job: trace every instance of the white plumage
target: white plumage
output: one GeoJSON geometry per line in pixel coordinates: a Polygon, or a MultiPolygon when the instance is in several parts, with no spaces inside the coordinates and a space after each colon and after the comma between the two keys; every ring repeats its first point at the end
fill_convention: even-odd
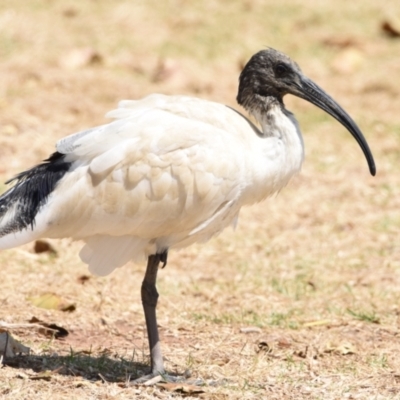
{"type": "Polygon", "coordinates": [[[263,126],[264,134],[242,115],[227,106],[189,97],[152,95],[138,101],[123,101],[117,110],[110,112],[108,116],[118,118],[114,122],[64,138],[57,143],[57,151],[66,155],[65,160],[72,163],[71,168],[50,195],[46,204],[36,216],[36,230],[11,233],[0,241],[2,248],[23,244],[43,236],[53,238],[68,237],[85,240],[86,244],[79,255],[94,274],[105,275],[131,260],[140,261],[157,252],[207,240],[235,221],[241,206],[260,201],[283,187],[294,173],[299,171],[303,158],[302,143],[294,125],[282,115],[277,114],[273,124],[263,126]],[[280,136],[263,137],[277,124],[286,122],[280,136]]]}
{"type": "Polygon", "coordinates": [[[10,248],[43,237],[57,238],[66,237],[83,240],[85,244],[79,255],[94,274],[106,275],[130,261],[149,260],[142,286],[142,295],[151,352],[152,376],[164,372],[155,314],[158,295],[155,286],[159,263],[166,263],[168,250],[187,246],[195,242],[205,242],[228,226],[236,224],[241,206],[258,202],[282,189],[300,169],[303,161],[303,141],[295,117],[283,107],[283,95],[290,93],[309,101],[326,111],[343,124],[361,145],[372,173],[376,172],[371,152],[360,130],[343,109],[319,87],[303,75],[298,66],[282,53],[269,49],[257,53],[247,64],[240,77],[238,100],[259,122],[260,129],[237,111],[227,106],[208,101],[182,96],[151,95],[141,100],[120,102],[119,108],[109,113],[113,122],[66,137],[57,143],[57,152],[41,164],[16,176],[16,185],[0,197],[0,249],[10,248]]]}

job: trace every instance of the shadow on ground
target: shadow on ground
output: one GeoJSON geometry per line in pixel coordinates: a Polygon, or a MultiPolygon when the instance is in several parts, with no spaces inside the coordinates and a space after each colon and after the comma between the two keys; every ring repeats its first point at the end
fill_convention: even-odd
{"type": "Polygon", "coordinates": [[[2,365],[17,369],[33,370],[36,374],[36,379],[51,379],[51,374],[56,374],[79,377],[92,381],[123,382],[131,381],[149,372],[149,364],[134,361],[123,358],[113,357],[108,354],[98,355],[93,355],[81,353],[72,353],[66,356],[54,355],[21,355],[11,358],[5,358],[2,365]]]}

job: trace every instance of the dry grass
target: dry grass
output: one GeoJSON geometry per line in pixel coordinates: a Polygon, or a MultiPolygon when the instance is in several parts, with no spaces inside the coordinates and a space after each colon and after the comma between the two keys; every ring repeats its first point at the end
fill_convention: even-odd
{"type": "MultiPolygon", "coordinates": [[[[400,399],[399,315],[400,259],[400,190],[398,164],[400,153],[400,119],[398,110],[400,59],[400,40],[387,38],[380,30],[381,21],[399,14],[398,1],[317,2],[307,1],[205,1],[191,5],[179,0],[166,2],[13,0],[0,3],[0,161],[1,182],[48,156],[58,138],[104,121],[103,114],[124,98],[137,98],[152,92],[191,94],[234,105],[238,72],[248,56],[266,45],[288,52],[299,62],[305,72],[335,97],[356,118],[370,143],[377,161],[378,175],[370,178],[360,150],[347,132],[325,114],[297,99],[286,100],[297,116],[305,133],[307,158],[303,171],[279,196],[242,212],[237,231],[229,231],[207,244],[171,254],[168,267],[159,274],[159,321],[168,371],[176,372],[192,371],[192,376],[210,383],[201,394],[186,395],[211,399],[400,399]]],[[[33,317],[68,328],[70,335],[63,340],[49,339],[32,329],[12,332],[35,351],[32,356],[10,359],[0,370],[0,397],[14,399],[121,399],[180,398],[185,396],[159,387],[126,387],[125,382],[142,371],[147,361],[147,343],[139,295],[144,266],[129,265],[104,278],[91,277],[82,283],[80,277],[88,273],[77,257],[80,244],[64,240],[51,242],[59,255],[34,254],[31,245],[1,253],[1,320],[23,323],[33,317]],[[71,313],[35,307],[29,299],[50,292],[77,308],[71,313]]]]}

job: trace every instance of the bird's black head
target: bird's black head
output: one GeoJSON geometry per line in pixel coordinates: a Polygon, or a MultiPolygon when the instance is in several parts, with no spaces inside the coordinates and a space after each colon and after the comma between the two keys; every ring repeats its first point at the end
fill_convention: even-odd
{"type": "Polygon", "coordinates": [[[270,48],[256,53],[249,61],[244,68],[239,78],[239,89],[237,97],[237,102],[247,108],[251,108],[252,102],[257,101],[254,97],[259,98],[273,97],[280,101],[285,94],[292,93],[292,88],[300,85],[300,77],[302,74],[299,66],[286,55],[276,50],[270,48]]]}
{"type": "Polygon", "coordinates": [[[320,108],[332,116],[348,129],[362,149],[367,160],[371,174],[375,176],[375,166],[373,157],[368,145],[363,135],[358,127],[349,115],[342,109],[338,103],[321,88],[303,74],[299,66],[286,55],[276,50],[270,48],[256,53],[248,62],[241,73],[239,79],[239,88],[237,98],[237,102],[253,114],[262,114],[268,111],[272,104],[278,104],[283,108],[283,96],[287,94],[291,94],[306,100],[320,108]]]}

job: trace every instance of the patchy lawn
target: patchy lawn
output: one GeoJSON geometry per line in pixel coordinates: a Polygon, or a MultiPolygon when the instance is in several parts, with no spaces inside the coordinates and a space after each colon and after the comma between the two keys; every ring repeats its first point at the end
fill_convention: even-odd
{"type": "Polygon", "coordinates": [[[54,252],[35,253],[33,244],[1,252],[0,320],[10,323],[26,323],[33,318],[65,328],[70,334],[55,340],[45,329],[21,328],[9,331],[31,350],[31,354],[5,359],[0,372],[0,397],[14,399],[143,399],[162,398],[255,399],[400,399],[399,309],[400,305],[400,115],[398,111],[400,60],[400,30],[398,1],[318,2],[310,1],[205,1],[190,5],[178,0],[165,2],[12,0],[0,3],[0,182],[46,158],[53,151],[55,141],[67,134],[105,122],[103,116],[122,99],[142,97],[153,92],[194,95],[235,106],[238,74],[250,55],[268,45],[292,55],[306,74],[323,87],[355,118],[370,143],[377,162],[377,177],[371,177],[360,149],[345,129],[321,111],[299,99],[287,98],[287,104],[300,120],[306,147],[306,161],[302,171],[280,195],[242,212],[236,231],[228,231],[206,244],[171,253],[168,266],[159,275],[160,300],[158,310],[161,338],[168,371],[188,375],[187,385],[129,386],[129,381],[146,371],[148,360],[147,338],[139,294],[145,266],[130,264],[105,278],[91,277],[77,255],[82,244],[64,240],[50,242],[54,252]],[[190,385],[201,379],[205,386],[190,385]]]}

